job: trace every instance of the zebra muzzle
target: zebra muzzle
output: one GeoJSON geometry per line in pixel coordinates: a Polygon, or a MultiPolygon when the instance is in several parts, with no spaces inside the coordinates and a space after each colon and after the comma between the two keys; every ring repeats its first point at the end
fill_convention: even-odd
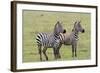
{"type": "Polygon", "coordinates": [[[82,32],[83,33],[86,31],[83,29],[82,32]]]}

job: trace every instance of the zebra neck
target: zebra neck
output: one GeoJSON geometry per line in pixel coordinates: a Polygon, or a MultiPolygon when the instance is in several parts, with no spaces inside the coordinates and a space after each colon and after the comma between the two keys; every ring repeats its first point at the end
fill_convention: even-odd
{"type": "Polygon", "coordinates": [[[77,31],[75,32],[74,33],[74,37],[78,40],[79,37],[77,36],[79,35],[77,31]]]}
{"type": "Polygon", "coordinates": [[[58,34],[54,34],[54,38],[59,38],[59,35],[58,34]]]}

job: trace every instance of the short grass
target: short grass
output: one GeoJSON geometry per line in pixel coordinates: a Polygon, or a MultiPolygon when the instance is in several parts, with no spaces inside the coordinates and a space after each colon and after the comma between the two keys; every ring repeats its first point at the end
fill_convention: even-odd
{"type": "MultiPolygon", "coordinates": [[[[59,20],[63,22],[63,27],[68,31],[66,32],[70,33],[73,27],[74,22],[77,20],[81,20],[81,23],[85,30],[85,33],[80,33],[79,38],[77,53],[78,55],[77,59],[80,60],[90,59],[91,57],[90,52],[91,54],[90,50],[91,52],[91,46],[90,48],[91,40],[90,42],[91,38],[90,36],[91,34],[91,30],[90,32],[91,28],[90,29],[91,25],[91,14],[87,13],[83,13],[67,12],[58,12],[42,11],[34,11],[24,10],[23,13],[23,62],[36,62],[40,61],[39,58],[38,49],[36,43],[36,34],[39,32],[45,32],[50,33],[48,32],[53,32],[54,27],[55,23],[59,20]]],[[[72,56],[71,47],[72,46],[65,46],[63,45],[60,50],[60,51],[62,58],[58,60],[73,60],[72,56]]],[[[54,59],[53,51],[52,48],[48,48],[47,52],[48,58],[49,56],[49,61],[53,61],[54,59]]],[[[44,55],[43,58],[44,60],[44,55]]]]}

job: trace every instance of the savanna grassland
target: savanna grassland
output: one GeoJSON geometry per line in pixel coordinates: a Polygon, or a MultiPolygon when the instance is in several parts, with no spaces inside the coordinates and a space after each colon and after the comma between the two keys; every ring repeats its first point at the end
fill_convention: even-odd
{"type": "MultiPolygon", "coordinates": [[[[53,32],[54,26],[58,20],[63,22],[63,26],[67,31],[67,33],[70,33],[71,32],[75,21],[77,20],[81,20],[81,24],[85,30],[85,33],[80,33],[79,35],[79,39],[77,52],[78,56],[77,59],[80,60],[90,59],[91,57],[91,51],[90,53],[91,49],[91,14],[87,13],[82,13],[66,12],[58,12],[42,11],[36,11],[24,10],[23,13],[23,62],[36,62],[40,61],[39,58],[38,50],[36,40],[36,36],[38,32],[44,32],[48,33],[53,32]]],[[[73,60],[71,50],[71,46],[64,46],[64,44],[61,48],[60,52],[62,57],[62,58],[58,60],[73,60]]],[[[48,58],[49,56],[49,61],[53,61],[54,59],[53,52],[52,48],[48,48],[47,52],[48,58]]]]}

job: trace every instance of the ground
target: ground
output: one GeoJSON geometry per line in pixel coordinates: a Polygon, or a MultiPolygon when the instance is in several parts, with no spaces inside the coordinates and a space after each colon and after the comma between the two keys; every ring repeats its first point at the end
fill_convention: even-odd
{"type": "MultiPolygon", "coordinates": [[[[38,50],[36,40],[36,34],[39,32],[44,32],[48,33],[53,32],[54,26],[58,20],[63,22],[63,26],[67,31],[69,33],[71,32],[75,21],[80,20],[81,22],[82,27],[85,29],[85,33],[80,33],[79,35],[79,39],[77,52],[78,56],[76,59],[80,60],[84,60],[92,58],[91,57],[91,51],[90,53],[91,49],[91,44],[90,46],[91,42],[91,14],[87,13],[83,13],[67,12],[58,12],[42,11],[35,11],[23,10],[23,37],[22,35],[23,39],[23,62],[38,62],[40,61],[39,58],[38,50]]],[[[72,46],[65,46],[63,45],[60,50],[60,51],[62,58],[58,60],[73,60],[72,56],[71,47],[72,46]]],[[[48,48],[47,52],[48,58],[49,56],[49,61],[53,61],[54,59],[53,51],[52,48],[48,48]]],[[[44,55],[43,58],[44,60],[44,55]]]]}

